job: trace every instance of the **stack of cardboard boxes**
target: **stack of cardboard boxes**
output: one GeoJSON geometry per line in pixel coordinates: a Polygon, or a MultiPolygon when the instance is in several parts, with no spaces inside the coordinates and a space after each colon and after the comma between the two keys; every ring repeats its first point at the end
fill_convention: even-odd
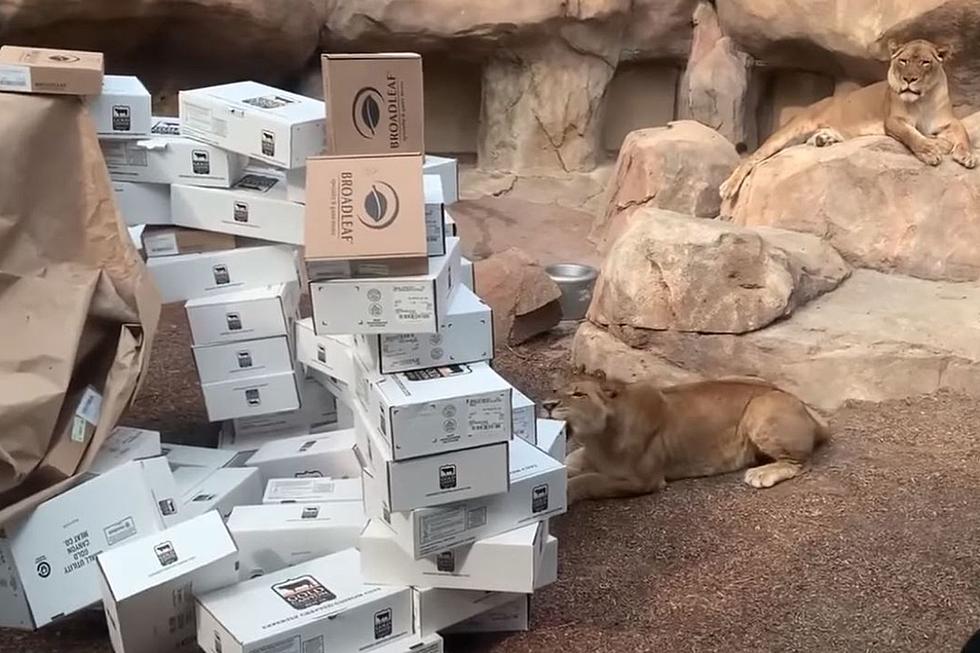
{"type": "MultiPolygon", "coordinates": [[[[456,161],[423,155],[421,58],[413,54],[323,56],[326,103],[247,81],[180,93],[180,120],[150,117],[149,95],[135,77],[86,80],[104,92],[89,99],[120,206],[128,223],[142,229],[141,244],[166,302],[185,302],[195,357],[209,416],[224,423],[219,449],[163,444],[157,433],[119,427],[106,444],[84,482],[7,527],[0,544],[0,625],[36,628],[101,600],[116,653],[188,650],[196,644],[209,653],[276,650],[438,653],[444,649],[440,633],[528,629],[530,595],[557,578],[557,540],[549,534],[548,520],[565,511],[564,424],[536,418],[534,404],[493,371],[492,311],[475,295],[472,273],[445,207],[459,199],[456,161]],[[309,288],[313,316],[299,319],[300,294],[309,288]]],[[[0,90],[34,91],[11,73],[0,71],[0,90]]],[[[46,65],[54,69],[88,53],[53,53],[46,65]]]]}

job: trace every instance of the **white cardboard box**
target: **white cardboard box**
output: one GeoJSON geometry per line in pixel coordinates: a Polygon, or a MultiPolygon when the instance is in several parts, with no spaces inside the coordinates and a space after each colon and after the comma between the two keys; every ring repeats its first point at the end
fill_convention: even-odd
{"type": "Polygon", "coordinates": [[[566,456],[566,448],[567,442],[566,429],[566,425],[565,421],[546,419],[537,419],[537,447],[559,462],[564,463],[566,456]]]}
{"type": "Polygon", "coordinates": [[[446,551],[417,560],[402,550],[390,528],[381,521],[375,519],[370,522],[361,535],[358,547],[361,553],[362,574],[366,582],[387,585],[530,593],[534,590],[548,534],[544,523],[533,524],[490,538],[479,540],[469,547],[446,551]]]}
{"type": "Polygon", "coordinates": [[[175,225],[263,240],[298,245],[302,245],[304,241],[305,210],[303,205],[287,200],[285,177],[264,171],[248,171],[229,188],[214,188],[177,184],[171,187],[172,220],[175,225]]]}
{"type": "Polygon", "coordinates": [[[339,279],[311,283],[311,290],[315,331],[319,334],[357,334],[436,333],[447,312],[449,298],[459,276],[459,239],[447,239],[448,255],[429,258],[429,271],[427,275],[365,279],[339,279]]]}
{"type": "Polygon", "coordinates": [[[238,575],[238,554],[234,543],[222,521],[216,514],[205,514],[153,535],[145,536],[99,555],[97,559],[100,572],[100,587],[112,645],[115,653],[170,653],[174,651],[193,651],[196,643],[195,594],[213,591],[236,583],[238,575]]]}
{"type": "Polygon", "coordinates": [[[249,467],[238,467],[217,470],[183,497],[183,512],[185,516],[194,517],[214,510],[224,519],[228,519],[235,507],[253,505],[261,503],[263,488],[261,476],[257,469],[249,467]]]}
{"type": "Polygon", "coordinates": [[[155,457],[161,455],[161,449],[160,432],[123,426],[116,426],[101,447],[87,472],[94,474],[101,474],[127,462],[138,459],[155,457]]]}
{"type": "Polygon", "coordinates": [[[319,383],[309,378],[304,378],[300,384],[301,406],[297,411],[232,420],[225,424],[221,434],[220,447],[239,451],[256,450],[270,440],[306,435],[353,427],[353,417],[343,406],[339,406],[335,396],[326,391],[319,383]]]}
{"type": "Polygon", "coordinates": [[[289,282],[243,290],[231,293],[197,298],[186,302],[185,307],[194,344],[198,346],[211,345],[289,335],[292,331],[291,321],[297,318],[299,313],[299,283],[289,282]]]}
{"type": "Polygon", "coordinates": [[[354,390],[363,405],[370,423],[388,441],[394,460],[402,460],[460,449],[505,442],[511,439],[511,386],[488,365],[481,363],[454,365],[389,375],[371,374],[363,371],[363,367],[357,366],[359,377],[354,390]]]}
{"type": "Polygon", "coordinates": [[[415,636],[407,637],[372,651],[372,653],[444,653],[444,644],[443,639],[439,634],[433,633],[426,637],[422,638],[415,636]]]}
{"type": "Polygon", "coordinates": [[[166,443],[161,446],[161,452],[166,458],[182,498],[213,473],[219,469],[232,465],[236,453],[213,448],[166,443]]]}
{"type": "Polygon", "coordinates": [[[264,480],[279,478],[357,478],[360,474],[360,464],[355,453],[355,434],[353,429],[345,429],[332,432],[293,437],[272,441],[264,445],[248,460],[247,465],[259,468],[264,480]]]}
{"type": "Polygon", "coordinates": [[[337,398],[338,402],[338,414],[344,412],[351,420],[348,426],[353,427],[353,416],[354,394],[351,386],[336,378],[325,373],[318,369],[303,365],[308,376],[337,398]]]}
{"type": "Polygon", "coordinates": [[[101,140],[100,145],[112,180],[164,184],[186,184],[224,188],[230,187],[241,175],[247,161],[246,157],[181,136],[178,119],[153,117],[149,136],[145,139],[101,140]]]}
{"type": "Polygon", "coordinates": [[[536,405],[532,400],[515,388],[513,392],[513,423],[514,435],[532,444],[537,444],[537,428],[536,405]]]}
{"type": "Polygon", "coordinates": [[[451,296],[445,320],[441,323],[437,334],[410,334],[360,335],[354,336],[357,354],[368,370],[384,373],[395,373],[429,368],[454,363],[469,363],[491,360],[494,354],[492,310],[468,288],[458,285],[451,296]]]}
{"type": "Polygon", "coordinates": [[[525,632],[530,630],[530,612],[532,598],[530,594],[514,600],[484,613],[475,616],[444,631],[448,634],[491,633],[514,632],[525,632]]]}
{"type": "Polygon", "coordinates": [[[362,504],[355,502],[341,502],[327,504],[305,503],[278,505],[239,506],[234,509],[228,522],[228,527],[239,548],[241,563],[241,579],[248,579],[272,573],[322,556],[356,547],[359,536],[367,520],[362,504]]]}
{"type": "Polygon", "coordinates": [[[202,384],[201,388],[210,422],[296,410],[300,407],[296,376],[293,371],[278,374],[237,379],[215,383],[202,384]]]}
{"type": "Polygon", "coordinates": [[[445,228],[447,237],[459,237],[459,233],[458,224],[448,210],[444,210],[444,214],[445,228]]]}
{"type": "Polygon", "coordinates": [[[339,479],[329,478],[282,478],[268,480],[262,500],[262,504],[333,503],[352,503],[363,504],[362,480],[358,478],[339,479]]]}
{"type": "Polygon", "coordinates": [[[244,378],[278,374],[293,371],[292,353],[286,335],[203,347],[198,346],[192,347],[201,383],[212,383],[235,378],[244,378]]]}
{"type": "Polygon", "coordinates": [[[423,172],[428,175],[437,175],[441,178],[444,200],[445,205],[451,205],[459,200],[458,187],[459,189],[458,176],[458,164],[456,159],[428,155],[424,155],[423,172]]]}
{"type": "Polygon", "coordinates": [[[504,442],[398,461],[392,460],[388,444],[366,423],[360,407],[355,407],[355,426],[359,451],[367,457],[366,468],[363,472],[364,484],[373,486],[366,492],[384,497],[385,503],[391,511],[408,511],[417,508],[442,505],[473,498],[506,492],[509,486],[508,463],[508,443],[504,442]]]}
{"type": "Polygon", "coordinates": [[[321,372],[349,386],[354,380],[354,340],[352,336],[340,335],[317,335],[314,330],[312,318],[306,318],[295,322],[296,342],[296,359],[308,367],[321,372]]]}
{"type": "Polygon", "coordinates": [[[393,530],[401,547],[416,559],[459,547],[562,514],[566,511],[566,471],[563,465],[520,438],[511,441],[510,462],[510,490],[506,493],[430,508],[417,509],[410,512],[392,512],[385,503],[384,498],[371,493],[372,487],[365,484],[365,505],[369,518],[381,517],[393,530]]]}
{"type": "Polygon", "coordinates": [[[145,137],[149,135],[152,123],[151,112],[151,96],[140,80],[132,76],[104,75],[101,95],[91,96],[87,99],[88,108],[94,122],[99,139],[109,139],[145,137]]]}
{"type": "Polygon", "coordinates": [[[24,612],[29,604],[33,623],[1,624],[15,627],[38,628],[93,604],[100,599],[96,558],[98,554],[141,535],[157,532],[180,521],[178,492],[167,462],[162,456],[122,464],[77,486],[43,503],[27,517],[5,525],[10,555],[7,563],[15,567],[20,581],[20,589],[15,598],[21,607],[5,606],[1,612],[14,611],[24,612]]]}
{"type": "Polygon", "coordinates": [[[522,594],[468,590],[461,590],[430,588],[413,588],[413,598],[415,611],[416,633],[423,636],[443,631],[458,623],[521,598],[522,594]]]}
{"type": "Polygon", "coordinates": [[[280,283],[296,282],[299,278],[296,250],[283,244],[221,251],[149,258],[146,263],[159,289],[163,303],[169,303],[233,292],[256,287],[260,288],[280,283]]]}
{"type": "Polygon", "coordinates": [[[437,175],[423,175],[423,185],[425,200],[425,215],[427,250],[428,256],[440,256],[446,254],[446,227],[444,211],[444,196],[441,177],[437,175]]]}
{"type": "MultiPolygon", "coordinates": [[[[423,636],[435,632],[447,632],[450,627],[489,611],[497,609],[511,602],[527,598],[526,594],[431,588],[414,588],[414,601],[416,613],[416,632],[423,636]]],[[[538,590],[557,581],[557,570],[558,541],[554,538],[547,538],[534,588],[538,590]]]]}
{"type": "Polygon", "coordinates": [[[179,91],[179,110],[182,132],[185,136],[283,168],[303,167],[308,157],[320,155],[325,151],[326,131],[326,112],[324,102],[253,82],[245,81],[218,86],[179,91]]]}
{"type": "Polygon", "coordinates": [[[198,597],[198,645],[207,653],[270,653],[274,651],[312,653],[322,651],[366,651],[410,635],[413,629],[413,607],[411,589],[364,585],[360,575],[359,553],[354,549],[350,549],[198,597]]]}
{"type": "Polygon", "coordinates": [[[464,257],[461,257],[460,270],[460,285],[464,286],[475,292],[475,280],[474,269],[472,261],[464,257]]]}
{"type": "Polygon", "coordinates": [[[152,184],[135,182],[113,181],[112,186],[115,201],[120,214],[128,226],[143,225],[172,225],[171,210],[170,187],[162,184],[152,184]]]}

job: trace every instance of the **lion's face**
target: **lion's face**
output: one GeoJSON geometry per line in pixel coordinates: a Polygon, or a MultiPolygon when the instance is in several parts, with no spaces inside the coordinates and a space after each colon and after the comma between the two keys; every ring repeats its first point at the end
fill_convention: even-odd
{"type": "Polygon", "coordinates": [[[604,431],[613,412],[612,402],[618,394],[617,389],[610,384],[590,377],[583,377],[570,382],[560,394],[558,403],[551,411],[552,418],[566,421],[569,437],[587,437],[600,434],[604,431]]]}
{"type": "Polygon", "coordinates": [[[928,41],[922,40],[916,40],[900,45],[890,44],[891,56],[888,78],[889,85],[905,103],[914,103],[938,85],[945,81],[945,74],[943,70],[943,62],[948,53],[948,49],[940,47],[928,41]]]}

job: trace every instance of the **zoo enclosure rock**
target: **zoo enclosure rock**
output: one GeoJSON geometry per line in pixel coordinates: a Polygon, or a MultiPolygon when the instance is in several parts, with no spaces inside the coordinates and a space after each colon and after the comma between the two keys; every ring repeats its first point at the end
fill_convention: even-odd
{"type": "Polygon", "coordinates": [[[976,307],[980,305],[980,285],[925,281],[859,269],[834,292],[821,296],[786,319],[761,330],[743,335],[711,335],[626,328],[604,329],[588,321],[578,329],[573,348],[573,363],[625,380],[652,378],[665,385],[728,375],[751,375],[765,378],[811,402],[821,410],[834,410],[848,400],[886,401],[949,389],[980,398],[980,324],[976,319],[976,307]]]}
{"type": "Polygon", "coordinates": [[[589,310],[590,321],[607,326],[708,333],[744,333],[757,330],[787,316],[812,299],[837,287],[849,274],[848,266],[832,248],[812,235],[768,229],[748,229],[713,220],[706,220],[655,209],[638,209],[629,226],[608,252],[589,310]]]}
{"type": "MultiPolygon", "coordinates": [[[[852,265],[936,280],[967,281],[980,280],[980,170],[968,170],[947,158],[938,168],[924,165],[903,146],[888,137],[865,137],[824,148],[792,147],[760,165],[745,183],[731,210],[731,221],[744,226],[768,226],[811,233],[829,241],[852,265]]],[[[980,145],[980,112],[963,120],[975,145],[980,145]]]]}
{"type": "Polygon", "coordinates": [[[675,121],[664,127],[634,131],[628,135],[621,150],[609,188],[607,205],[604,212],[597,217],[589,238],[606,251],[627,227],[634,207],[658,208],[704,218],[717,216],[720,209],[719,188],[740,160],[732,143],[716,131],[695,121],[675,121]]]}

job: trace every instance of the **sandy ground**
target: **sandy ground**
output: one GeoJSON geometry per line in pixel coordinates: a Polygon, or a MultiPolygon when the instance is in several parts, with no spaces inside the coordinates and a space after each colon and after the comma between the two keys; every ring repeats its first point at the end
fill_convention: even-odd
{"type": "MultiPolygon", "coordinates": [[[[956,652],[980,623],[980,406],[976,400],[946,394],[881,405],[852,405],[833,416],[834,441],[816,457],[814,469],[804,477],[763,492],[743,486],[738,475],[676,483],[657,496],[579,505],[553,525],[560,540],[560,581],[535,597],[532,632],[511,635],[449,640],[449,653],[735,652],[772,653],[956,652]]],[[[164,312],[147,388],[125,422],[160,429],[171,440],[208,444],[216,431],[206,420],[197,385],[183,310],[169,306],[164,312]]],[[[498,352],[496,368],[535,400],[546,399],[567,367],[570,326],[519,347],[498,352]]],[[[523,219],[564,224],[568,247],[552,238],[522,239],[522,235],[541,231],[522,227],[506,237],[507,216],[495,216],[495,206],[472,204],[471,214],[497,223],[472,241],[496,250],[519,241],[527,248],[588,261],[588,248],[567,249],[582,244],[587,216],[534,210],[523,219]]],[[[95,612],[31,635],[0,631],[0,652],[51,653],[90,653],[110,651],[101,615],[95,612]]]]}

